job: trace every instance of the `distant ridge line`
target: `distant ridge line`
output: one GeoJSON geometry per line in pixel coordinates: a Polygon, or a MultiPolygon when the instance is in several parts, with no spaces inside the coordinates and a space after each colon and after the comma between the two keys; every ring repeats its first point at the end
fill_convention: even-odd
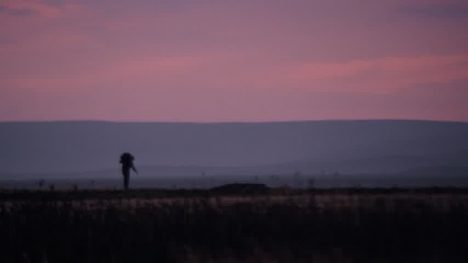
{"type": "Polygon", "coordinates": [[[91,123],[128,124],[206,124],[210,125],[221,124],[283,124],[306,123],[367,123],[372,122],[376,123],[380,122],[393,123],[399,122],[400,123],[443,123],[464,124],[468,124],[468,121],[448,120],[411,119],[321,119],[319,120],[289,120],[267,121],[135,121],[101,120],[29,120],[7,121],[0,121],[0,124],[36,124],[73,123],[91,123]]]}

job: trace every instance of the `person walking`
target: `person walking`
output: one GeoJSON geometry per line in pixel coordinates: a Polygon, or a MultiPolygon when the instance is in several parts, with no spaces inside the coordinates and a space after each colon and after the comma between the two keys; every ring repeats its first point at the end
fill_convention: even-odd
{"type": "Polygon", "coordinates": [[[136,173],[138,174],[138,172],[134,165],[133,161],[135,160],[134,156],[128,152],[124,152],[120,157],[120,163],[122,164],[123,184],[124,190],[128,190],[129,189],[130,171],[131,169],[136,173]]]}

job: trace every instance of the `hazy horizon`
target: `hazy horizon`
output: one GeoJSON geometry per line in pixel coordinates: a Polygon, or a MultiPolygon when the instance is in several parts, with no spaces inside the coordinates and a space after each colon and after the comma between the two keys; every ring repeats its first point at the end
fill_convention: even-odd
{"type": "Polygon", "coordinates": [[[57,177],[72,179],[94,178],[99,181],[108,178],[119,178],[119,155],[127,150],[134,154],[142,177],[161,178],[197,178],[201,181],[207,181],[201,175],[226,179],[230,176],[247,177],[278,175],[287,177],[297,172],[307,176],[329,174],[368,174],[381,175],[372,180],[387,178],[425,178],[426,183],[434,182],[432,178],[438,178],[440,183],[464,180],[468,169],[466,157],[468,150],[468,123],[456,122],[417,120],[330,120],[320,121],[195,123],[179,122],[118,122],[84,121],[22,122],[0,122],[0,167],[0,179],[50,178],[57,177]]]}
{"type": "Polygon", "coordinates": [[[310,119],[270,120],[217,120],[213,121],[179,120],[128,120],[84,119],[39,119],[35,120],[31,119],[17,120],[0,120],[0,123],[42,123],[65,122],[87,122],[120,123],[146,123],[191,124],[227,124],[260,123],[290,123],[313,122],[372,122],[376,121],[393,122],[429,122],[452,123],[468,123],[468,120],[453,120],[431,119],[391,118],[386,119],[386,118],[377,119],[369,118],[352,118],[348,119],[310,119]]]}
{"type": "Polygon", "coordinates": [[[468,2],[459,0],[310,1],[304,0],[276,1],[267,0],[201,1],[121,0],[0,0],[0,168],[0,177],[13,173],[61,173],[118,169],[118,155],[125,150],[134,153],[140,166],[151,166],[147,174],[162,174],[167,171],[158,166],[176,166],[181,168],[171,174],[199,174],[201,169],[183,170],[187,166],[202,166],[215,173],[263,174],[299,170],[309,173],[325,171],[347,173],[398,173],[413,169],[426,174],[430,165],[434,172],[443,173],[445,167],[455,174],[462,173],[466,164],[468,124],[468,52],[468,2]]]}

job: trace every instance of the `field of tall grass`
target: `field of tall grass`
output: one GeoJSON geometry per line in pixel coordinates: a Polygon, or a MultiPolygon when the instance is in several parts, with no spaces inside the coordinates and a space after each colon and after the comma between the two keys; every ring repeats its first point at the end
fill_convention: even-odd
{"type": "Polygon", "coordinates": [[[467,262],[468,256],[468,189],[347,189],[307,190],[271,189],[260,193],[227,193],[198,190],[191,191],[135,190],[127,192],[114,191],[0,191],[0,262],[58,262],[288,262],[467,262]]]}

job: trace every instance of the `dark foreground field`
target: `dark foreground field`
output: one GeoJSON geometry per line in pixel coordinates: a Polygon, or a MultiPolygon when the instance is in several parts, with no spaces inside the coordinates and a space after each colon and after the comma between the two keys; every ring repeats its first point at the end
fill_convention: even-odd
{"type": "Polygon", "coordinates": [[[6,191],[0,192],[0,262],[161,262],[467,262],[468,256],[468,189],[355,189],[301,190],[274,189],[240,193],[217,191],[188,191],[136,190],[128,192],[112,191],[76,191],[62,192],[6,191]]]}

